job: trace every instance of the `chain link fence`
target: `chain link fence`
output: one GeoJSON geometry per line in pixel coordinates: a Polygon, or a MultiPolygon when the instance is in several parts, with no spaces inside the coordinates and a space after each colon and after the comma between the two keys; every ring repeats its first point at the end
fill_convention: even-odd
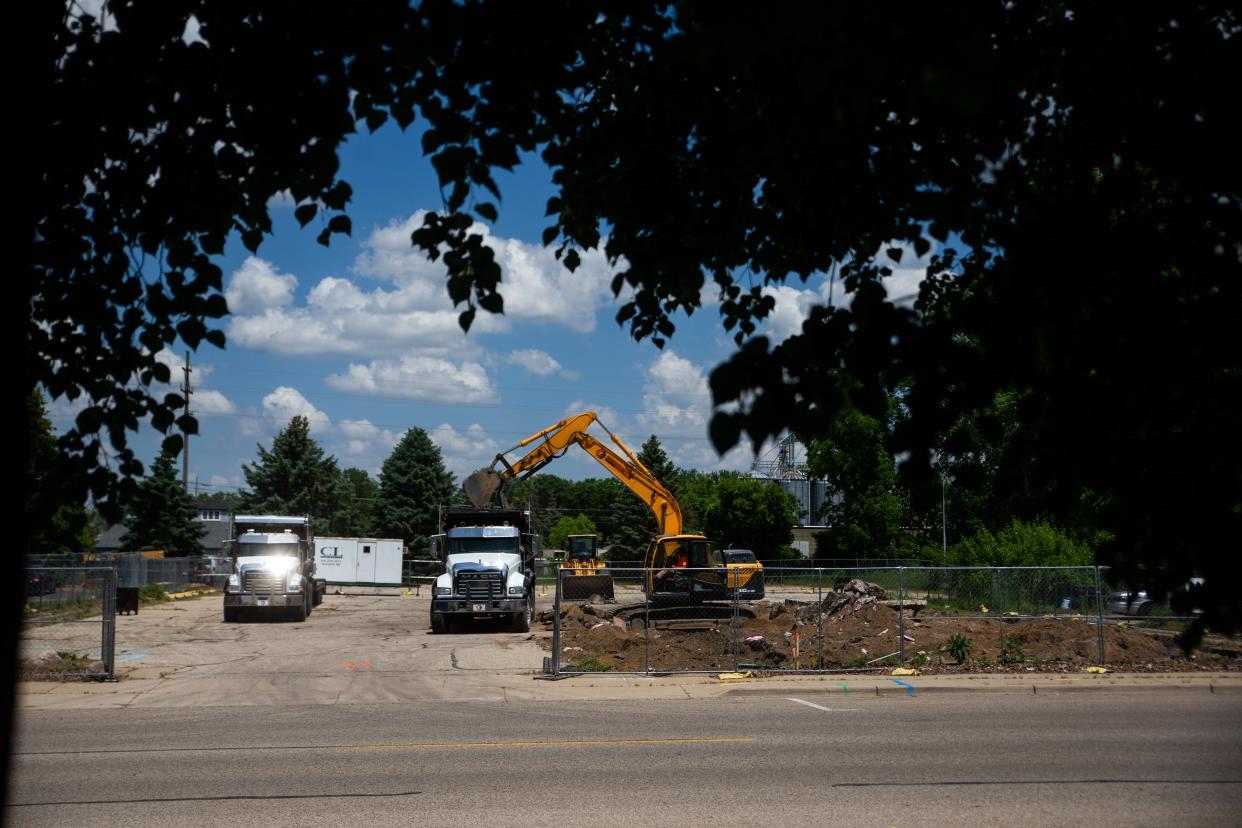
{"type": "Polygon", "coordinates": [[[659,570],[610,567],[613,597],[608,600],[603,589],[579,589],[579,576],[562,569],[557,575],[550,671],[562,675],[592,673],[842,672],[887,669],[902,666],[948,670],[1008,665],[1028,668],[1142,661],[1169,651],[1173,636],[1160,639],[1139,628],[1163,625],[1176,630],[1192,619],[1174,615],[1144,598],[1118,605],[1118,594],[1103,591],[1104,572],[1098,567],[953,568],[949,567],[765,567],[756,579],[753,565],[659,570]]]}
{"type": "Polygon", "coordinates": [[[113,567],[47,567],[33,566],[27,568],[23,627],[19,647],[19,675],[26,680],[62,680],[74,678],[113,678],[115,663],[115,648],[117,573],[113,567]]]}
{"type": "Polygon", "coordinates": [[[88,555],[30,556],[30,567],[110,567],[117,571],[118,585],[122,587],[140,587],[157,584],[166,592],[179,592],[198,584],[219,588],[223,588],[231,571],[231,559],[227,556],[150,557],[138,553],[88,555]]]}

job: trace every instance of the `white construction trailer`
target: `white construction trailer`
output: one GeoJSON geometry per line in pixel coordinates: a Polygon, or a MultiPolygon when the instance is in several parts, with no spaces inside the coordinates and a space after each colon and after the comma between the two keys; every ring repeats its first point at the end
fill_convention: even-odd
{"type": "Polygon", "coordinates": [[[403,541],[399,539],[315,537],[316,576],[326,579],[329,585],[370,586],[400,586],[402,582],[403,541]]]}

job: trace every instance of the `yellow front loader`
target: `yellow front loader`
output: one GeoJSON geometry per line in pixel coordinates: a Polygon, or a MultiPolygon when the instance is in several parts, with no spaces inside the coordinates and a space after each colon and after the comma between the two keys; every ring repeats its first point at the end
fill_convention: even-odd
{"type": "Polygon", "coordinates": [[[605,562],[599,559],[596,545],[597,539],[596,535],[577,534],[568,536],[568,547],[564,560],[560,566],[560,573],[563,598],[570,600],[585,600],[597,595],[602,599],[609,600],[614,598],[613,580],[605,562]]]}

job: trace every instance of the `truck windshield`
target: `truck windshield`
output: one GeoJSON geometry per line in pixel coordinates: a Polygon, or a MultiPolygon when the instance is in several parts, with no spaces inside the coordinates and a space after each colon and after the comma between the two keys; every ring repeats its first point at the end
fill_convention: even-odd
{"type": "Polygon", "coordinates": [[[448,554],[453,555],[487,553],[517,553],[518,539],[514,537],[460,537],[448,539],[448,554]]]}
{"type": "Polygon", "coordinates": [[[298,543],[238,543],[238,554],[242,556],[298,556],[298,543]]]}

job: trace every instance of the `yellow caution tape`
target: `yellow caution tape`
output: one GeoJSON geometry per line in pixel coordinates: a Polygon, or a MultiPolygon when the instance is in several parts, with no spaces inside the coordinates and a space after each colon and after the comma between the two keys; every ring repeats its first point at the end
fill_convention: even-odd
{"type": "Polygon", "coordinates": [[[753,673],[749,671],[742,673],[722,673],[717,676],[721,680],[732,680],[743,679],[753,677],[753,673]]]}
{"type": "Polygon", "coordinates": [[[911,668],[895,668],[891,673],[892,676],[916,676],[921,675],[919,670],[911,668]]]}
{"type": "Polygon", "coordinates": [[[1084,668],[1084,672],[1098,674],[1105,674],[1109,672],[1108,668],[1097,666],[1092,666],[1084,668]]]}

